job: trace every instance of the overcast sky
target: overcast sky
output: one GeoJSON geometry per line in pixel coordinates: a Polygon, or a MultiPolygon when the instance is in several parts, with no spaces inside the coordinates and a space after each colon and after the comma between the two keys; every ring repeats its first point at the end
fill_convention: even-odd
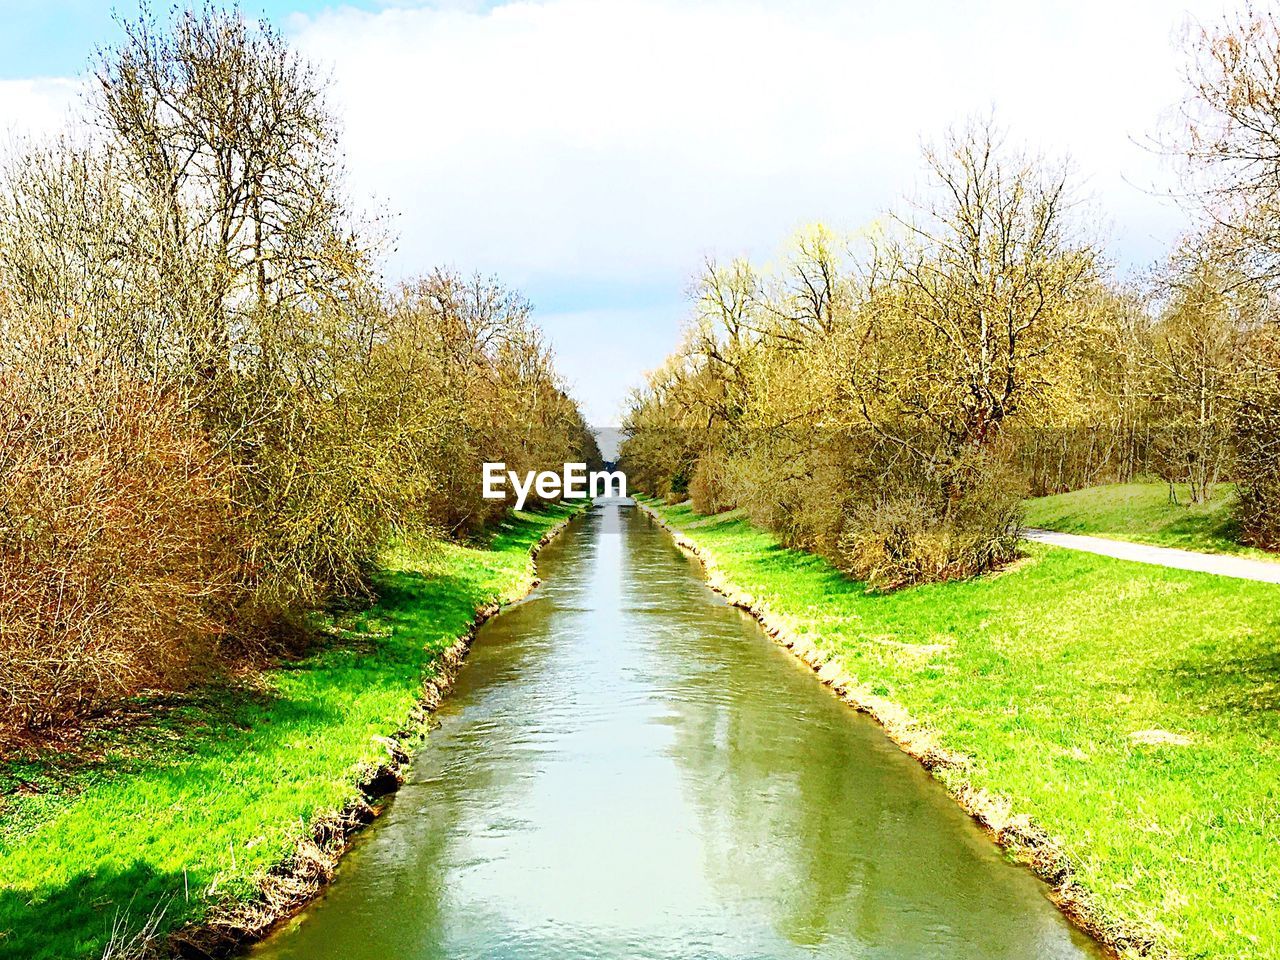
{"type": "MultiPolygon", "coordinates": [[[[1142,143],[1182,95],[1180,37],[1187,21],[1214,22],[1226,7],[1222,0],[994,0],[990,2],[635,0],[327,4],[305,0],[260,0],[242,7],[277,23],[303,52],[331,71],[355,197],[396,213],[397,248],[386,265],[392,278],[443,264],[497,274],[532,298],[574,392],[596,424],[616,422],[623,397],[675,345],[690,277],[706,254],[771,258],[794,230],[814,220],[851,231],[873,220],[919,183],[919,145],[970,115],[993,112],[1012,140],[1050,155],[1069,155],[1105,229],[1111,257],[1120,270],[1140,269],[1160,257],[1185,224],[1176,208],[1158,195],[1171,173],[1142,143]]],[[[106,3],[0,1],[0,127],[13,136],[53,129],[65,118],[94,45],[118,38],[106,3]]]]}

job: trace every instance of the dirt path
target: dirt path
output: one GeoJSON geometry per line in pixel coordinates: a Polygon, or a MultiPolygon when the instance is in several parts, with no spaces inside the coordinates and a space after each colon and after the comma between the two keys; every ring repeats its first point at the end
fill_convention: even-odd
{"type": "Polygon", "coordinates": [[[1280,584],[1280,563],[1235,556],[1204,553],[1108,539],[1100,537],[1064,533],[1032,528],[1025,531],[1026,539],[1065,548],[1093,553],[1124,560],[1256,581],[1280,584]]]}

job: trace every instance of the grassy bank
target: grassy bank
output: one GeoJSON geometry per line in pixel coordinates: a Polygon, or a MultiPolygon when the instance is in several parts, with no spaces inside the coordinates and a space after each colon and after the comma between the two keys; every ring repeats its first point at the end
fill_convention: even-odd
{"type": "Polygon", "coordinates": [[[196,923],[229,904],[253,902],[263,876],[311,837],[316,823],[360,797],[357,784],[388,757],[385,743],[377,738],[409,725],[427,680],[439,669],[439,658],[467,628],[479,607],[525,593],[531,578],[530,548],[572,509],[560,508],[541,514],[517,514],[484,549],[447,545],[429,551],[391,550],[378,581],[379,601],[373,609],[339,619],[314,655],[255,677],[167,703],[137,702],[114,724],[105,724],[62,752],[0,763],[0,958],[100,958],[115,926],[131,935],[152,917],[162,933],[196,923]]]}
{"type": "Polygon", "coordinates": [[[1017,568],[973,581],[922,587],[887,595],[870,595],[817,557],[785,548],[736,514],[700,518],[687,507],[650,504],[671,526],[693,540],[715,563],[718,575],[768,609],[769,619],[821,649],[856,683],[909,711],[946,748],[970,759],[935,772],[956,793],[980,789],[1029,817],[1053,839],[1071,875],[1066,892],[1103,922],[1112,941],[1137,932],[1156,952],[1215,958],[1280,958],[1280,661],[1280,587],[1134,564],[1032,544],[1017,568]]]}
{"type": "Polygon", "coordinates": [[[1276,554],[1248,547],[1238,542],[1238,528],[1232,513],[1235,493],[1232,484],[1217,484],[1211,498],[1201,505],[1187,502],[1185,487],[1178,487],[1179,503],[1170,503],[1168,485],[1162,482],[1103,485],[1026,501],[1025,523],[1029,526],[1069,533],[1084,534],[1205,552],[1233,554],[1264,559],[1280,559],[1276,554]]]}

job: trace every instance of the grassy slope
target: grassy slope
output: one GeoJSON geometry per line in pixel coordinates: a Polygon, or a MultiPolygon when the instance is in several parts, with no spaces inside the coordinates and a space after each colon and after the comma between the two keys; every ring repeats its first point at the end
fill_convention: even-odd
{"type": "Polygon", "coordinates": [[[1108,915],[1143,924],[1187,957],[1280,958],[1280,666],[1280,587],[1159,568],[1031,544],[1024,563],[995,577],[871,596],[817,557],[788,549],[734,514],[702,519],[685,507],[652,504],[666,520],[711,552],[724,574],[835,655],[849,673],[935,728],[946,745],[975,757],[968,781],[1010,799],[1059,840],[1079,880],[1108,915]],[[1165,729],[1191,738],[1190,746],[1143,746],[1128,739],[1131,732],[1165,729]]]}
{"type": "Polygon", "coordinates": [[[1231,484],[1218,484],[1211,500],[1203,504],[1187,503],[1185,486],[1178,489],[1180,504],[1169,503],[1167,483],[1157,482],[1104,485],[1027,501],[1025,523],[1030,526],[1070,533],[1086,534],[1204,552],[1227,553],[1266,559],[1280,559],[1278,555],[1239,544],[1232,511],[1234,490],[1231,484]]]}
{"type": "Polygon", "coordinates": [[[0,765],[0,958],[67,958],[100,956],[115,916],[122,915],[136,928],[157,904],[167,904],[162,924],[167,930],[200,919],[210,899],[251,895],[258,874],[283,859],[308,832],[308,823],[353,798],[359,765],[386,757],[374,736],[391,733],[409,718],[437,656],[463,632],[480,605],[521,594],[529,579],[529,548],[571,510],[562,508],[543,514],[521,514],[498,534],[488,550],[446,546],[426,557],[404,549],[390,553],[379,586],[380,600],[373,610],[348,618],[323,650],[269,673],[256,689],[232,688],[206,691],[121,732],[99,732],[87,746],[92,757],[0,765]],[[45,791],[32,796],[22,780],[45,791]]]}

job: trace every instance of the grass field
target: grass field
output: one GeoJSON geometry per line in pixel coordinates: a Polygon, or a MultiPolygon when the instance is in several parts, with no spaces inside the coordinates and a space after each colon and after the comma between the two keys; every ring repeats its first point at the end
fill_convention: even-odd
{"type": "Polygon", "coordinates": [[[1178,487],[1179,503],[1170,503],[1168,485],[1162,482],[1103,485],[1027,501],[1025,521],[1028,526],[1070,533],[1084,534],[1205,552],[1233,554],[1280,561],[1280,555],[1245,546],[1237,541],[1238,532],[1232,514],[1234,487],[1230,484],[1218,484],[1211,499],[1203,504],[1188,503],[1185,486],[1178,487]]]}
{"type": "Polygon", "coordinates": [[[321,650],[304,660],[279,667],[247,683],[207,690],[166,705],[135,703],[136,718],[117,730],[99,729],[69,754],[0,763],[0,957],[45,960],[100,957],[116,920],[135,930],[155,911],[163,910],[162,930],[198,921],[214,902],[252,896],[261,873],[281,860],[310,832],[309,824],[355,797],[358,768],[386,757],[375,736],[389,734],[408,721],[438,655],[464,631],[479,606],[523,593],[530,573],[529,550],[540,537],[572,510],[559,508],[543,514],[517,514],[486,550],[448,545],[424,554],[403,548],[390,552],[378,583],[380,600],[372,610],[343,618],[321,650]]]}
{"type": "Polygon", "coordinates": [[[881,595],[869,594],[816,556],[787,549],[734,513],[703,519],[687,507],[649,505],[713,556],[722,574],[837,659],[847,672],[928,724],[948,747],[973,757],[969,770],[941,770],[954,788],[961,779],[1005,797],[1055,837],[1091,900],[1106,915],[1150,932],[1162,947],[1189,958],[1280,959],[1280,587],[1135,564],[1032,544],[1025,562],[996,576],[881,595]],[[1144,743],[1143,731],[1166,731],[1165,743],[1144,743]]]}

